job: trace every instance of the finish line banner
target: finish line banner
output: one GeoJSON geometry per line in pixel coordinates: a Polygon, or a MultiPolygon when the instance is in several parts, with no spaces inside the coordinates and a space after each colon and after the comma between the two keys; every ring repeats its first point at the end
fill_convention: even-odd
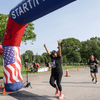
{"type": "Polygon", "coordinates": [[[17,6],[10,11],[10,16],[12,19],[13,20],[17,23],[23,25],[35,20],[45,15],[50,13],[51,12],[56,10],[74,1],[77,1],[75,0],[22,0],[22,2],[17,5],[17,6]]]}

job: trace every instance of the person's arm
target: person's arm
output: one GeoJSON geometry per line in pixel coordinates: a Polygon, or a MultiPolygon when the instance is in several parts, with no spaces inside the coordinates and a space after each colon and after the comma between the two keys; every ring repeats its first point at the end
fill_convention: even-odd
{"type": "Polygon", "coordinates": [[[50,57],[51,54],[47,48],[45,43],[44,45],[45,49],[50,57]]]}
{"type": "Polygon", "coordinates": [[[96,62],[97,63],[93,63],[98,67],[100,65],[96,62]]]}
{"type": "Polygon", "coordinates": [[[58,42],[58,47],[59,51],[58,49],[58,54],[61,58],[61,46],[60,45],[62,41],[61,38],[58,42]]]}
{"type": "Polygon", "coordinates": [[[51,72],[51,68],[52,68],[50,64],[48,62],[50,70],[51,72]]]}

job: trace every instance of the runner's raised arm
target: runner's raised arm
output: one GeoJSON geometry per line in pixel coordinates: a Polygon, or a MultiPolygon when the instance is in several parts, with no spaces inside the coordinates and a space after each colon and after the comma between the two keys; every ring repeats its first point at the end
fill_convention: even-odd
{"type": "Polygon", "coordinates": [[[49,56],[50,54],[51,56],[51,54],[47,48],[45,43],[44,46],[49,56]]]}

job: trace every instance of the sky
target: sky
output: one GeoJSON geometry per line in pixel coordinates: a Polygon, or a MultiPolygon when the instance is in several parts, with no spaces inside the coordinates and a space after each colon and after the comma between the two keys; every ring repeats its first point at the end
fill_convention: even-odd
{"type": "MultiPolygon", "coordinates": [[[[32,50],[34,54],[38,54],[40,55],[45,52],[46,52],[43,46],[45,44],[46,44],[49,51],[56,50],[57,50],[57,40],[62,39],[72,38],[72,37],[80,40],[81,41],[86,41],[86,40],[91,38],[92,37],[96,37],[94,36],[100,37],[100,0],[78,0],[74,2],[49,14],[34,21],[33,20],[35,31],[34,29],[33,33],[34,31],[37,36],[35,37],[37,38],[33,45],[32,46],[31,41],[27,41],[27,45],[26,45],[23,43],[21,43],[21,54],[25,53],[26,50],[32,50]]],[[[19,3],[22,1],[20,0],[0,0],[0,13],[5,14],[9,14],[10,10],[14,7],[19,3]]]]}

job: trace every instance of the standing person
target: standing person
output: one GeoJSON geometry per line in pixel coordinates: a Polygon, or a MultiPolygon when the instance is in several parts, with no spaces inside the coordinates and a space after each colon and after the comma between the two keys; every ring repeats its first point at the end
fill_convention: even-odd
{"type": "Polygon", "coordinates": [[[90,58],[89,64],[91,75],[92,79],[92,83],[94,80],[94,76],[95,76],[95,84],[99,83],[97,81],[98,66],[99,66],[97,61],[95,59],[94,55],[92,54],[90,58]],[[94,75],[93,75],[93,74],[94,74],[94,75]]]}
{"type": "Polygon", "coordinates": [[[52,52],[53,53],[50,53],[46,46],[46,44],[44,44],[44,46],[47,52],[51,58],[54,65],[55,66],[52,66],[51,74],[50,81],[50,85],[54,87],[56,90],[55,96],[56,95],[58,94],[58,91],[60,91],[59,99],[63,99],[64,95],[62,93],[62,89],[61,82],[63,71],[62,73],[61,60],[61,48],[60,43],[61,45],[62,40],[59,40],[58,42],[58,46],[59,50],[57,55],[57,53],[54,49],[52,52]],[[56,80],[56,85],[55,83],[56,80]]]}
{"type": "Polygon", "coordinates": [[[25,62],[24,67],[25,65],[25,72],[27,67],[29,71],[29,68],[27,62],[25,62]]]}
{"type": "Polygon", "coordinates": [[[35,62],[33,60],[33,64],[34,72],[37,72],[38,70],[38,68],[35,62]]]}

